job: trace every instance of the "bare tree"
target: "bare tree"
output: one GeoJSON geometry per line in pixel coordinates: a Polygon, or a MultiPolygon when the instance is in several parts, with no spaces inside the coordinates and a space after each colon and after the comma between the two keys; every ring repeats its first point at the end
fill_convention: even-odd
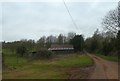
{"type": "Polygon", "coordinates": [[[44,36],[42,36],[37,42],[37,47],[38,49],[45,46],[46,37],[44,36]]]}
{"type": "Polygon", "coordinates": [[[48,49],[51,45],[52,44],[56,42],[57,40],[55,36],[51,35],[47,37],[46,40],[46,46],[48,49]]]}
{"type": "Polygon", "coordinates": [[[107,14],[103,19],[102,23],[103,27],[112,32],[115,34],[118,34],[116,33],[120,30],[119,21],[120,23],[118,16],[119,18],[119,15],[120,7],[118,2],[118,7],[114,10],[110,10],[107,14]]]}
{"type": "Polygon", "coordinates": [[[67,39],[69,42],[71,38],[72,39],[75,37],[76,33],[72,32],[69,32],[67,38],[67,39]]]}
{"type": "Polygon", "coordinates": [[[63,44],[63,34],[59,34],[58,39],[58,44],[63,44]]]}
{"type": "Polygon", "coordinates": [[[118,2],[118,26],[120,29],[120,2],[118,2]]]}

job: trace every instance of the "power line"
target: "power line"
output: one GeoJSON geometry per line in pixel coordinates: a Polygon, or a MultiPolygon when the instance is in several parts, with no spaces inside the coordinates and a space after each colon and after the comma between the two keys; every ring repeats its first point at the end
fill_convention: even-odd
{"type": "Polygon", "coordinates": [[[64,0],[63,1],[63,2],[69,15],[70,15],[70,17],[73,23],[77,30],[78,28],[70,12],[64,0]]]}

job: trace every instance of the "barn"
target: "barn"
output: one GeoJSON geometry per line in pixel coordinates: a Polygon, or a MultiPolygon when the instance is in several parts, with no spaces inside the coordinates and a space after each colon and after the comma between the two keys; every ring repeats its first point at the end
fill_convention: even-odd
{"type": "Polygon", "coordinates": [[[73,45],[67,44],[52,44],[50,48],[47,50],[49,50],[57,54],[64,54],[67,53],[65,54],[71,53],[75,52],[74,51],[73,45]]]}

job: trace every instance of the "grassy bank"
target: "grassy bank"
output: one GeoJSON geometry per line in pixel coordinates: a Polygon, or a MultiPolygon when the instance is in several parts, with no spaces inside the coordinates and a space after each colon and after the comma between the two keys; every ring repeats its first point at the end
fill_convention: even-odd
{"type": "Polygon", "coordinates": [[[17,68],[15,69],[14,69],[10,70],[12,69],[4,70],[3,73],[3,78],[12,79],[16,79],[14,78],[19,79],[67,79],[66,68],[75,67],[86,67],[92,65],[93,63],[92,59],[88,56],[87,55],[83,55],[71,54],[73,55],[69,55],[63,58],[61,57],[56,59],[56,58],[51,59],[47,60],[48,59],[44,60],[35,60],[29,63],[25,61],[27,60],[23,59],[19,59],[19,63],[17,65],[16,63],[18,62],[12,62],[14,61],[10,59],[14,59],[16,58],[8,55],[7,57],[6,55],[6,60],[5,60],[8,65],[11,66],[13,65],[17,68]]]}
{"type": "Polygon", "coordinates": [[[105,56],[101,54],[95,54],[98,56],[104,59],[111,61],[118,62],[118,56],[105,56]]]}

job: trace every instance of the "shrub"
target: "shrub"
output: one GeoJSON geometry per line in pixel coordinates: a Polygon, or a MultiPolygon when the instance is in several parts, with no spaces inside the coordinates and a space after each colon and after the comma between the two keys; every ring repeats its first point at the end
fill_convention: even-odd
{"type": "Polygon", "coordinates": [[[32,52],[32,57],[36,59],[36,58],[39,59],[47,59],[52,57],[53,53],[50,51],[46,49],[40,49],[40,50],[36,52],[32,52]]]}
{"type": "Polygon", "coordinates": [[[23,57],[24,55],[27,51],[26,47],[22,46],[18,46],[20,47],[17,47],[16,52],[19,56],[23,57]]]}

